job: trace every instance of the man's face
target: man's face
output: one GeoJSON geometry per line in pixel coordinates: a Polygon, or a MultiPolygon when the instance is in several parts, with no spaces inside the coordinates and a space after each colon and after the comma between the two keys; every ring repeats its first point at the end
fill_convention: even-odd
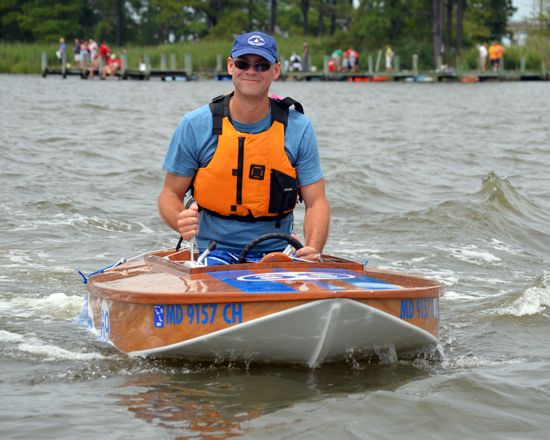
{"type": "Polygon", "coordinates": [[[257,97],[267,94],[272,81],[277,79],[280,74],[280,63],[271,64],[261,56],[251,54],[237,57],[235,59],[228,57],[228,73],[232,75],[235,91],[245,96],[257,97]]]}

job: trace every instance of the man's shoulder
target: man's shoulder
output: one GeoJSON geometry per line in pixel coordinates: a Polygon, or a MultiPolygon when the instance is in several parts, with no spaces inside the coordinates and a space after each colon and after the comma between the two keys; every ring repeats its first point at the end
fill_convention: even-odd
{"type": "Polygon", "coordinates": [[[293,109],[291,109],[289,113],[288,123],[285,134],[285,147],[293,159],[297,160],[300,155],[305,152],[314,150],[317,144],[315,131],[309,117],[293,109]]]}
{"type": "Polygon", "coordinates": [[[212,117],[212,113],[211,112],[208,104],[207,104],[189,112],[184,115],[183,119],[191,121],[202,121],[213,118],[212,117]]]}
{"type": "Polygon", "coordinates": [[[190,128],[194,131],[198,132],[211,131],[212,129],[212,114],[208,105],[204,105],[187,113],[182,117],[179,124],[181,128],[190,128]]]}
{"type": "Polygon", "coordinates": [[[288,120],[289,128],[292,129],[304,130],[311,126],[311,121],[308,116],[292,108],[289,111],[289,118],[288,120]]]}

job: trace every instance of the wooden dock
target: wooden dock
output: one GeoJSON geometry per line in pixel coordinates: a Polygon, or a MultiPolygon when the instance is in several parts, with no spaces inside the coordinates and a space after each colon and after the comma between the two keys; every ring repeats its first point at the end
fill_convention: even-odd
{"type": "MultiPolygon", "coordinates": [[[[159,78],[163,81],[186,81],[197,78],[190,78],[190,77],[185,70],[146,70],[128,69],[123,71],[119,71],[115,73],[114,77],[124,80],[149,80],[152,78],[159,78]]],[[[47,67],[42,70],[42,76],[46,77],[49,75],[61,75],[64,79],[68,76],[78,76],[83,79],[87,79],[90,75],[90,69],[71,68],[53,67],[47,67]]],[[[100,78],[100,70],[96,68],[94,71],[94,76],[100,78]]]]}
{"type": "MultiPolygon", "coordinates": [[[[335,81],[358,82],[417,82],[422,83],[445,82],[456,82],[469,83],[493,81],[550,81],[550,76],[543,61],[539,70],[525,70],[525,59],[522,59],[519,68],[515,70],[505,70],[501,67],[498,71],[489,71],[471,70],[442,66],[433,70],[419,70],[418,65],[418,56],[413,55],[412,70],[401,70],[399,64],[399,58],[395,57],[394,68],[390,71],[380,71],[380,55],[374,64],[371,56],[368,60],[368,70],[352,72],[346,71],[332,72],[328,71],[328,57],[325,58],[324,70],[320,71],[297,72],[283,71],[279,80],[286,81],[335,81]]],[[[184,69],[177,69],[175,54],[171,54],[170,67],[167,67],[166,54],[162,55],[159,69],[152,69],[147,54],[140,63],[139,69],[129,69],[125,53],[122,58],[122,69],[114,75],[117,79],[128,80],[149,80],[153,78],[159,78],[164,81],[186,81],[199,79],[231,80],[231,76],[224,69],[221,55],[218,55],[215,69],[193,72],[191,55],[184,55],[184,69]]],[[[61,60],[60,65],[53,67],[48,66],[46,53],[42,53],[42,76],[55,75],[61,75],[64,79],[68,76],[79,76],[83,79],[90,78],[91,72],[88,60],[84,60],[83,64],[80,68],[67,67],[66,59],[61,60]]],[[[100,77],[103,66],[100,58],[100,65],[93,70],[94,76],[100,77]]]]}
{"type": "Polygon", "coordinates": [[[412,69],[408,70],[401,69],[398,55],[394,57],[393,68],[389,71],[380,71],[382,54],[380,50],[375,63],[372,56],[367,57],[367,70],[353,72],[347,71],[329,72],[329,57],[325,57],[323,71],[317,72],[283,72],[281,76],[283,80],[320,81],[376,82],[394,82],[398,81],[427,83],[432,82],[458,82],[469,83],[491,81],[546,81],[550,80],[546,65],[542,62],[539,70],[526,70],[526,61],[523,57],[517,70],[504,70],[502,61],[499,69],[495,71],[467,70],[467,69],[444,66],[438,58],[437,68],[432,70],[419,70],[419,60],[418,55],[412,55],[412,69]]]}
{"type": "MultiPolygon", "coordinates": [[[[185,58],[185,69],[176,69],[175,57],[172,56],[170,68],[167,68],[166,59],[164,55],[162,59],[160,69],[152,69],[148,58],[146,55],[139,69],[129,69],[126,54],[121,55],[122,63],[122,69],[116,72],[113,76],[119,79],[126,80],[149,80],[152,78],[159,78],[163,81],[187,81],[197,79],[192,70],[192,65],[190,56],[185,58]]],[[[92,69],[88,59],[83,60],[81,67],[67,67],[66,54],[64,54],[59,66],[48,66],[47,55],[42,52],[42,76],[46,77],[49,75],[61,75],[64,79],[68,76],[78,76],[83,79],[87,79],[93,75],[101,78],[100,74],[104,66],[104,61],[99,58],[99,65],[92,69]]]]}
{"type": "Polygon", "coordinates": [[[455,72],[441,71],[419,71],[415,72],[411,71],[389,72],[361,72],[333,72],[329,73],[321,72],[289,72],[281,74],[281,79],[287,81],[291,80],[302,81],[336,81],[359,82],[394,82],[398,81],[411,82],[462,82],[469,83],[474,82],[497,81],[549,81],[550,78],[547,72],[539,71],[508,71],[492,72],[470,71],[455,72]]]}

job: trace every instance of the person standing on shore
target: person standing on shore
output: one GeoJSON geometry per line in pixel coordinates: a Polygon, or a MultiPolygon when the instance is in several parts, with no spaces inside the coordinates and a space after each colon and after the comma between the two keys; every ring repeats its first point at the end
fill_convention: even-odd
{"type": "MultiPolygon", "coordinates": [[[[213,239],[218,246],[208,257],[207,264],[227,264],[236,262],[243,247],[252,240],[268,232],[293,233],[293,211],[299,194],[305,205],[304,228],[305,246],[296,252],[296,257],[311,261],[318,261],[328,235],[330,213],[314,130],[310,121],[302,112],[302,106],[290,98],[281,99],[269,97],[270,84],[280,76],[281,68],[275,39],[260,31],[237,36],[227,62],[227,71],[232,77],[234,92],[216,98],[210,103],[186,115],[180,122],[172,138],[164,163],[166,173],[164,185],[158,200],[159,210],[163,220],[186,240],[196,238],[199,250],[204,250],[213,239]],[[194,198],[188,198],[184,206],[184,196],[190,187],[194,198]]],[[[249,256],[256,261],[267,253],[284,250],[286,243],[281,239],[260,244],[249,256]]]]}
{"type": "Polygon", "coordinates": [[[493,71],[496,72],[500,69],[502,61],[503,56],[505,51],[504,47],[496,41],[491,44],[489,48],[489,56],[493,71]]]}
{"type": "Polygon", "coordinates": [[[486,70],[486,66],[488,51],[487,46],[484,42],[478,46],[479,56],[480,70],[483,72],[487,71],[486,70]]]}
{"type": "Polygon", "coordinates": [[[88,78],[91,80],[94,78],[95,72],[97,70],[99,71],[98,48],[97,42],[90,37],[88,47],[90,55],[89,74],[88,78]]]}
{"type": "Polygon", "coordinates": [[[56,55],[59,59],[61,64],[63,64],[63,59],[65,54],[66,56],[66,44],[64,38],[60,38],[59,41],[59,45],[58,50],[56,53],[56,55]]]}
{"type": "Polygon", "coordinates": [[[388,72],[393,70],[393,63],[394,53],[390,45],[386,45],[385,56],[385,68],[388,72]]]}
{"type": "Polygon", "coordinates": [[[103,64],[103,66],[105,66],[110,55],[111,51],[111,50],[106,43],[104,39],[99,48],[99,56],[103,64]]]}
{"type": "Polygon", "coordinates": [[[334,67],[334,71],[340,71],[342,66],[341,62],[343,54],[343,52],[340,48],[336,48],[331,54],[331,59],[333,62],[334,67]]]}
{"type": "Polygon", "coordinates": [[[302,62],[302,70],[307,73],[310,69],[310,57],[309,46],[307,42],[304,42],[303,47],[303,51],[301,60],[302,62]]]}
{"type": "Polygon", "coordinates": [[[81,51],[81,44],[79,39],[75,38],[74,42],[73,51],[74,59],[74,63],[75,67],[80,67],[81,63],[80,55],[81,51]]]}

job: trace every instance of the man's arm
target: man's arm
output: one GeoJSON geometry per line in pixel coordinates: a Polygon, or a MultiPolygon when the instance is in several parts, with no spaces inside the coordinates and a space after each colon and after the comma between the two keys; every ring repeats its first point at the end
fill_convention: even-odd
{"type": "Polygon", "coordinates": [[[184,196],[191,184],[193,177],[179,176],[170,173],[166,173],[164,185],[158,199],[158,203],[159,211],[166,224],[178,232],[185,240],[189,240],[196,235],[198,228],[198,207],[194,203],[189,209],[185,209],[183,202],[184,196]]]}
{"type": "Polygon", "coordinates": [[[304,247],[296,252],[296,256],[310,260],[318,260],[326,242],[328,235],[330,219],[330,206],[325,191],[325,183],[323,178],[315,183],[301,187],[301,195],[305,204],[306,211],[304,218],[304,234],[305,240],[304,247]]]}

